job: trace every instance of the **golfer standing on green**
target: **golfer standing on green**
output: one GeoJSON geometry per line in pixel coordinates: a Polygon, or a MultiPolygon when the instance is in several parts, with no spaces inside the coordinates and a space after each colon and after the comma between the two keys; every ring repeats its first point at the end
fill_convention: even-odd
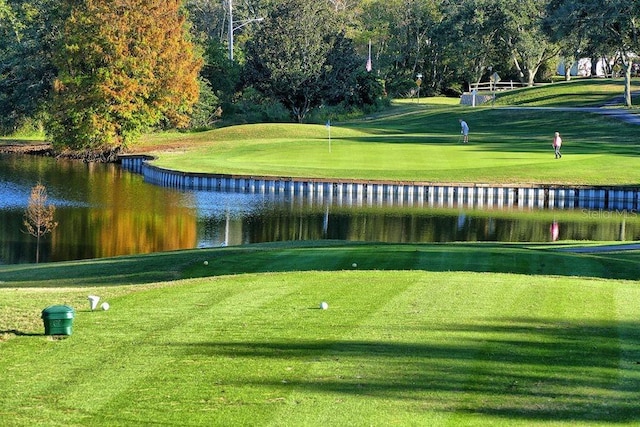
{"type": "Polygon", "coordinates": [[[562,139],[559,133],[560,132],[555,132],[552,145],[554,149],[555,154],[555,158],[558,159],[562,157],[562,155],[560,151],[561,149],[562,143],[562,139]]]}
{"type": "Polygon", "coordinates": [[[463,136],[463,143],[468,143],[468,139],[469,127],[467,123],[463,119],[459,119],[459,120],[461,127],[461,133],[463,136]]]}

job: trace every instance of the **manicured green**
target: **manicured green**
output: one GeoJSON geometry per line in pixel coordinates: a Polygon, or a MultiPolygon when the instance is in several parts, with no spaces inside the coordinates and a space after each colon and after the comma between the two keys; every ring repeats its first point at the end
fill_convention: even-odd
{"type": "MultiPolygon", "coordinates": [[[[588,185],[636,185],[640,180],[640,170],[637,166],[638,126],[592,112],[558,110],[518,109],[484,106],[474,108],[443,103],[417,103],[417,99],[400,103],[385,114],[377,114],[357,121],[336,123],[329,129],[324,125],[274,124],[243,125],[186,135],[172,134],[147,137],[144,146],[158,145],[156,165],[180,171],[245,175],[377,180],[505,184],[518,183],[534,183],[588,185]],[[564,139],[563,159],[554,159],[551,142],[554,131],[560,131],[564,139]],[[471,127],[470,145],[460,144],[459,118],[464,118],[471,127]],[[166,150],[168,143],[173,150],[166,150]]],[[[544,93],[558,105],[563,105],[562,99],[568,97],[572,106],[576,97],[567,95],[569,87],[584,95],[596,91],[589,80],[550,85],[561,89],[536,88],[519,91],[522,97],[528,92],[527,103],[521,99],[513,102],[536,104],[534,93],[544,93]]],[[[621,92],[618,82],[610,81],[602,91],[610,99],[621,92]]]]}
{"type": "Polygon", "coordinates": [[[345,244],[338,242],[257,245],[32,266],[0,266],[0,327],[5,341],[0,342],[0,418],[10,425],[356,425],[632,425],[640,421],[638,362],[640,358],[640,331],[637,320],[640,292],[635,280],[610,279],[624,269],[628,278],[638,279],[640,252],[579,254],[557,251],[570,245],[498,245],[494,244],[410,245],[345,244]],[[40,311],[50,304],[69,304],[76,309],[72,335],[63,340],[44,337],[40,311]],[[110,311],[89,311],[88,294],[95,294],[111,304],[110,311]],[[319,310],[321,300],[329,303],[329,310],[319,310]],[[496,269],[513,273],[484,273],[496,269]]]}

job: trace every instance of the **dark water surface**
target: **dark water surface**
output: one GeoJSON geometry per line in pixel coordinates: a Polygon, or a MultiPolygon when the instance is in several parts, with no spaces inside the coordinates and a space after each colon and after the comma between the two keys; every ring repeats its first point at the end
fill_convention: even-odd
{"type": "Polygon", "coordinates": [[[145,183],[141,176],[128,172],[113,164],[85,164],[81,162],[31,156],[0,155],[0,264],[35,262],[36,238],[24,232],[23,219],[31,188],[39,181],[46,186],[50,203],[56,206],[57,229],[43,238],[40,249],[40,262],[84,259],[192,248],[279,241],[330,239],[387,242],[441,242],[464,241],[544,242],[555,240],[590,240],[627,241],[640,239],[640,219],[635,212],[570,211],[480,210],[420,208],[362,207],[325,205],[315,206],[304,200],[294,200],[254,194],[173,190],[145,183]]]}

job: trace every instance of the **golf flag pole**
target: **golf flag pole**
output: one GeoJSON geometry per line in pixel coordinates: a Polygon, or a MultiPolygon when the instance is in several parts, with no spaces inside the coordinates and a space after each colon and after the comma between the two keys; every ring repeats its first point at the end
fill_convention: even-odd
{"type": "Polygon", "coordinates": [[[331,126],[330,119],[328,119],[326,125],[328,132],[329,152],[331,153],[331,126]]]}

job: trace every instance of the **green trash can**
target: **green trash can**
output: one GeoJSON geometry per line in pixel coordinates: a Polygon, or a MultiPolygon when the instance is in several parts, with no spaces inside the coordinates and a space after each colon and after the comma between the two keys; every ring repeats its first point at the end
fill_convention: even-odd
{"type": "Polygon", "coordinates": [[[42,311],[42,317],[45,329],[45,335],[72,335],[72,324],[75,313],[73,308],[66,305],[54,305],[46,308],[42,311]]]}

